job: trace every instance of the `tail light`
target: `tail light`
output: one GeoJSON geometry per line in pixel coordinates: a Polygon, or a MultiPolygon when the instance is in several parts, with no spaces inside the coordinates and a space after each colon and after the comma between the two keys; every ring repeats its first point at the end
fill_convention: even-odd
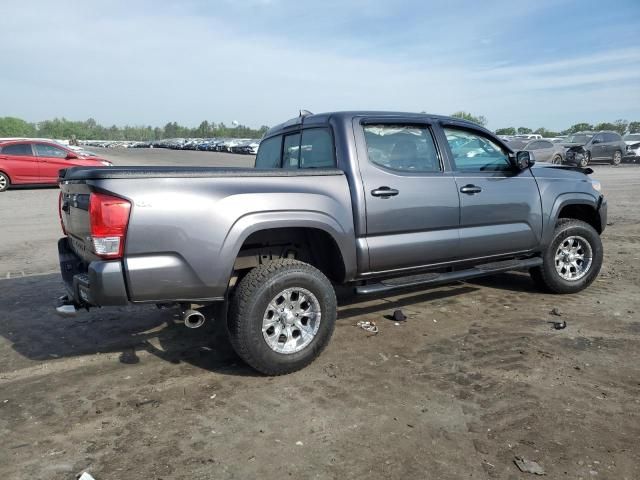
{"type": "Polygon", "coordinates": [[[128,224],[131,205],[129,201],[121,198],[100,193],[90,193],[89,209],[90,229],[94,252],[98,255],[105,258],[121,258],[123,255],[125,238],[128,224]]]}
{"type": "Polygon", "coordinates": [[[62,191],[59,192],[58,207],[58,211],[61,228],[63,232],[64,235],[68,235],[67,234],[62,217],[62,211],[63,195],[62,191]]]}

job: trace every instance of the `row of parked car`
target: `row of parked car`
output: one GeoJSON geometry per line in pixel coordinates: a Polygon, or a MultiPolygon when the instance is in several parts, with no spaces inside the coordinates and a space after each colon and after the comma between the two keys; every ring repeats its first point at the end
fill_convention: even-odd
{"type": "Polygon", "coordinates": [[[81,145],[106,148],[166,148],[178,150],[188,150],[211,151],[256,155],[260,143],[259,139],[235,139],[224,138],[220,139],[212,138],[173,138],[146,142],[144,141],[111,141],[91,140],[81,141],[81,145]]]}
{"type": "Polygon", "coordinates": [[[627,134],[623,138],[618,132],[608,131],[591,132],[585,131],[566,136],[550,138],[543,138],[539,135],[500,136],[513,150],[523,150],[534,152],[536,161],[549,162],[557,164],[569,164],[585,167],[592,161],[604,161],[617,165],[624,161],[634,162],[640,162],[640,133],[627,134]]]}

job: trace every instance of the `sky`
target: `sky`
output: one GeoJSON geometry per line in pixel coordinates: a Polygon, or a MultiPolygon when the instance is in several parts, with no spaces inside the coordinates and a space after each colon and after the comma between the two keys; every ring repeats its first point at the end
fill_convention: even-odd
{"type": "Polygon", "coordinates": [[[595,123],[619,119],[640,120],[640,0],[573,1],[361,0],[209,0],[156,1],[120,0],[3,0],[0,18],[0,116],[14,116],[35,122],[60,116],[78,121],[91,117],[106,125],[163,125],[170,121],[195,127],[203,120],[230,123],[234,120],[252,127],[277,124],[297,115],[300,108],[318,113],[339,110],[390,110],[449,114],[462,110],[487,117],[489,128],[528,126],[560,130],[579,122],[595,123]]]}

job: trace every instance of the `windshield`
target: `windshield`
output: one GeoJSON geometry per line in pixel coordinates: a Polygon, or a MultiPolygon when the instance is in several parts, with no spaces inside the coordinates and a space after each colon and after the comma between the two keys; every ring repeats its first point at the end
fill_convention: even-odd
{"type": "Polygon", "coordinates": [[[576,143],[585,144],[591,139],[593,135],[580,134],[576,135],[569,135],[565,141],[568,143],[576,143]]]}

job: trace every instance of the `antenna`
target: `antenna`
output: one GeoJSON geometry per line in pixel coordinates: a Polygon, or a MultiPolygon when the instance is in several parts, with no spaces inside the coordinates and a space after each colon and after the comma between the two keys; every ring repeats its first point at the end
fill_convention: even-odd
{"type": "Polygon", "coordinates": [[[305,117],[311,115],[313,115],[313,113],[307,110],[301,109],[299,115],[300,118],[305,117]]]}

